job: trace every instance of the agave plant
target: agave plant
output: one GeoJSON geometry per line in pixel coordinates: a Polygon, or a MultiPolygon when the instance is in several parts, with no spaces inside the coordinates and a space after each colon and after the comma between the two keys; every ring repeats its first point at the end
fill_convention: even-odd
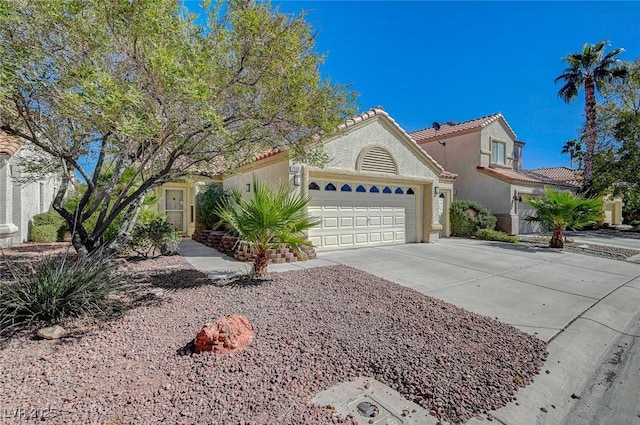
{"type": "Polygon", "coordinates": [[[318,224],[320,220],[310,217],[305,210],[310,199],[292,191],[285,183],[273,189],[253,178],[253,196],[243,197],[242,192],[236,190],[232,190],[229,198],[222,201],[214,213],[238,233],[240,242],[249,246],[254,254],[253,274],[259,277],[266,277],[269,260],[268,251],[279,248],[282,244],[287,244],[304,259],[304,254],[301,250],[301,245],[311,246],[306,240],[305,231],[318,224]]]}
{"type": "Polygon", "coordinates": [[[538,198],[528,197],[524,202],[536,209],[536,216],[529,216],[524,219],[528,221],[540,223],[542,226],[553,229],[553,233],[550,243],[550,247],[557,248],[564,248],[564,241],[562,231],[567,227],[580,228],[597,221],[602,215],[604,202],[600,199],[594,198],[588,198],[578,195],[573,195],[569,190],[558,191],[545,187],[545,196],[538,198]]]}

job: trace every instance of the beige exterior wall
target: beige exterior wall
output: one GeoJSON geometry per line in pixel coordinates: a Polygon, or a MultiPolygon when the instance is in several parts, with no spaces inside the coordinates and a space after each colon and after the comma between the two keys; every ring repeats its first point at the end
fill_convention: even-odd
{"type": "Polygon", "coordinates": [[[235,174],[223,177],[223,187],[225,190],[236,189],[245,192],[247,185],[251,185],[251,191],[254,177],[261,182],[271,185],[278,185],[288,181],[291,186],[293,186],[293,174],[289,174],[289,161],[287,156],[283,154],[279,154],[261,161],[250,167],[244,167],[235,174]]]}
{"type": "Polygon", "coordinates": [[[481,144],[481,164],[476,164],[486,167],[495,166],[493,167],[508,168],[513,168],[514,139],[502,124],[501,120],[498,120],[491,123],[480,132],[481,144]],[[491,157],[491,145],[492,141],[502,142],[505,143],[505,164],[503,165],[496,163],[491,157]]]}
{"type": "Polygon", "coordinates": [[[177,189],[182,190],[184,194],[183,209],[185,230],[183,234],[188,236],[192,235],[196,227],[196,198],[197,194],[211,184],[222,184],[222,183],[207,179],[198,180],[190,179],[182,179],[167,183],[155,189],[155,193],[160,197],[157,207],[158,211],[165,212],[167,206],[165,195],[166,189],[177,189]]]}

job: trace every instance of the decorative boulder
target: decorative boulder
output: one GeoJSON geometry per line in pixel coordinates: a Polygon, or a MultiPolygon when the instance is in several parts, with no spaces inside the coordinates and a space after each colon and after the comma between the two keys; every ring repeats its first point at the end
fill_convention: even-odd
{"type": "Polygon", "coordinates": [[[204,325],[202,329],[196,336],[194,343],[194,353],[200,353],[207,350],[217,354],[229,354],[246,348],[252,341],[255,335],[253,328],[246,317],[238,314],[231,314],[233,315],[223,316],[214,322],[204,325]]]}

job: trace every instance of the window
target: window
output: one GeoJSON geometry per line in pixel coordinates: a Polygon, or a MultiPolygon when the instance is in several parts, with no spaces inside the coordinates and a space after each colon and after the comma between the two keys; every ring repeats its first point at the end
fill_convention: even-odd
{"type": "Polygon", "coordinates": [[[356,191],[357,192],[363,193],[366,192],[366,188],[362,185],[358,185],[360,186],[357,186],[356,191]]]}
{"type": "Polygon", "coordinates": [[[385,187],[383,190],[383,193],[387,194],[391,194],[392,192],[392,191],[389,187],[385,187]]]}
{"type": "Polygon", "coordinates": [[[330,183],[329,183],[325,186],[324,190],[327,191],[336,191],[336,186],[334,184],[330,183]]]}
{"type": "Polygon", "coordinates": [[[311,182],[308,187],[310,191],[311,190],[320,190],[320,186],[315,182],[311,182]]]}
{"type": "Polygon", "coordinates": [[[408,188],[406,194],[410,195],[414,195],[414,192],[412,188],[408,188]]]}
{"type": "Polygon", "coordinates": [[[369,190],[370,193],[379,193],[379,190],[377,186],[371,186],[369,190]]]}
{"type": "Polygon", "coordinates": [[[395,194],[404,194],[403,189],[399,187],[397,189],[396,187],[395,194]]]}
{"type": "Polygon", "coordinates": [[[343,184],[345,185],[342,185],[341,190],[343,192],[351,192],[352,190],[351,186],[347,184],[343,184]]]}
{"type": "Polygon", "coordinates": [[[491,162],[504,165],[506,162],[505,152],[506,150],[506,144],[502,142],[496,141],[491,141],[491,162]]]}

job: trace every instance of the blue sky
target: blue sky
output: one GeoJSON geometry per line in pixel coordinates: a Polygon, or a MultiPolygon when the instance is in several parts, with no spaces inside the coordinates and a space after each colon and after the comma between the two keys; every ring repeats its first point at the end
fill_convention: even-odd
{"type": "Polygon", "coordinates": [[[626,61],[640,57],[640,2],[519,2],[341,1],[272,1],[281,12],[296,14],[304,10],[308,21],[317,33],[317,50],[328,55],[322,72],[334,81],[349,85],[359,94],[358,103],[361,110],[380,105],[408,132],[431,126],[431,122],[462,121],[501,111],[519,139],[526,142],[523,158],[525,168],[569,165],[569,157],[559,152],[567,139],[575,138],[583,122],[584,99],[582,95],[571,104],[566,104],[556,96],[560,86],[553,81],[565,68],[562,57],[580,50],[585,42],[594,43],[607,38],[613,48],[622,46],[626,50],[620,57],[626,61]]]}

